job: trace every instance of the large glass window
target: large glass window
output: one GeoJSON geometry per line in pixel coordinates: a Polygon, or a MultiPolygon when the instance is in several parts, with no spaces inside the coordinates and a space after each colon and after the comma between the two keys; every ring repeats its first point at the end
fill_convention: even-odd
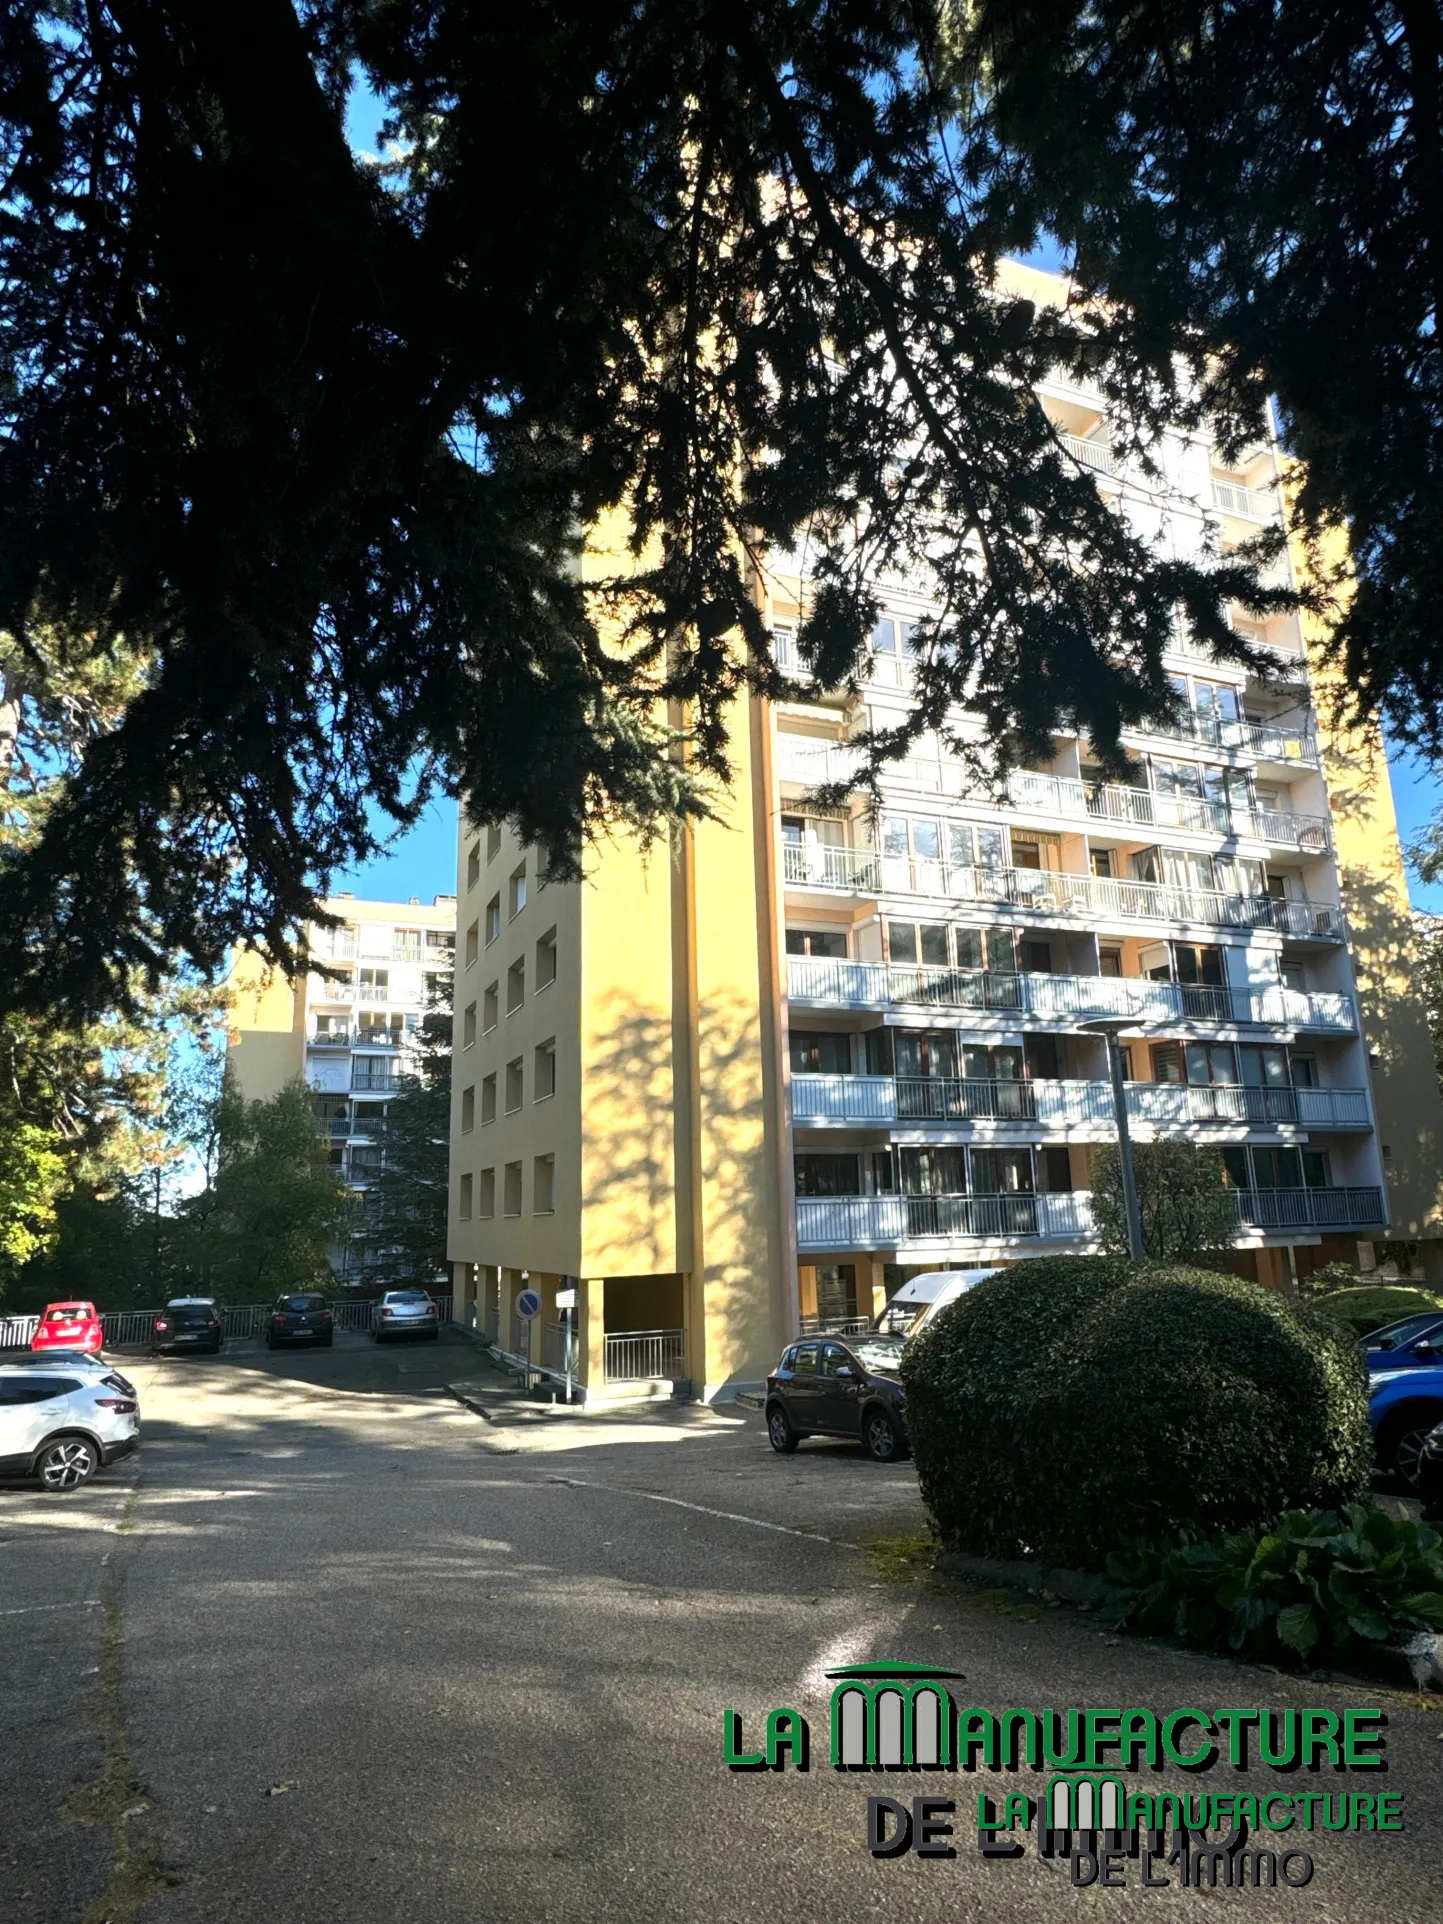
{"type": "Polygon", "coordinates": [[[1188,1043],[1185,1052],[1188,1083],[1196,1085],[1231,1085],[1237,1083],[1238,1077],[1234,1051],[1230,1045],[1188,1043]]]}
{"type": "Polygon", "coordinates": [[[847,934],[841,930],[809,930],[788,928],[786,932],[786,953],[793,955],[806,955],[845,959],[847,955],[847,934]]]}
{"type": "Polygon", "coordinates": [[[795,1157],[795,1186],[798,1197],[827,1197],[861,1194],[858,1159],[855,1154],[800,1152],[795,1157]]]}
{"type": "Polygon", "coordinates": [[[1282,1047],[1243,1045],[1238,1050],[1242,1083],[1255,1087],[1288,1087],[1290,1083],[1287,1053],[1282,1047]]]}
{"type": "Polygon", "coordinates": [[[1024,1149],[986,1149],[971,1151],[972,1191],[976,1194],[995,1195],[1032,1192],[1034,1185],[1031,1151],[1024,1149]]]}
{"type": "Polygon", "coordinates": [[[850,1038],[846,1033],[794,1031],[789,1036],[790,1063],[793,1073],[848,1074],[851,1070],[850,1038]]]}
{"type": "Polygon", "coordinates": [[[955,1036],[951,1031],[934,1032],[899,1029],[894,1034],[894,1050],[897,1075],[907,1077],[948,1078],[956,1076],[955,1036]]]}
{"type": "Polygon", "coordinates": [[[899,1151],[901,1189],[907,1195],[962,1195],[967,1191],[965,1156],[963,1148],[944,1145],[905,1147],[899,1151]]]}

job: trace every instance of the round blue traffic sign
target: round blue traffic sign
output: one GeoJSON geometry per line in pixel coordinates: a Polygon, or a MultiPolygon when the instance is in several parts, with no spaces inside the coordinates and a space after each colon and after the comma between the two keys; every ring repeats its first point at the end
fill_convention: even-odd
{"type": "Polygon", "coordinates": [[[530,1321],[541,1313],[543,1306],[542,1297],[536,1290],[528,1288],[520,1292],[515,1301],[515,1313],[522,1321],[530,1321]]]}

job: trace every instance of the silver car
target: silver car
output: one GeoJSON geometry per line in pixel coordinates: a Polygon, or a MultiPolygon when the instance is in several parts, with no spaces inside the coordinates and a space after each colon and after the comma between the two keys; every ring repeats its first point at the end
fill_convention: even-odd
{"type": "Polygon", "coordinates": [[[386,1291],[372,1309],[371,1330],[377,1343],[403,1335],[426,1335],[435,1340],[439,1335],[439,1317],[436,1304],[425,1291],[416,1288],[386,1291]]]}

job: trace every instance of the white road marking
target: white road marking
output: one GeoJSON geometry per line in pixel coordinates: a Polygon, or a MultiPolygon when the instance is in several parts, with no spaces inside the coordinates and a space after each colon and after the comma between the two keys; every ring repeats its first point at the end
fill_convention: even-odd
{"type": "Polygon", "coordinates": [[[606,1485],[562,1476],[551,1476],[548,1481],[572,1487],[597,1490],[639,1498],[777,1533],[828,1544],[839,1541],[824,1535],[689,1502],[657,1493],[606,1485]]]}
{"type": "Polygon", "coordinates": [[[23,1614],[31,1614],[70,1608],[99,1607],[100,1599],[84,1599],[75,1601],[23,1607],[0,1610],[0,1617],[10,1617],[23,1614]]]}

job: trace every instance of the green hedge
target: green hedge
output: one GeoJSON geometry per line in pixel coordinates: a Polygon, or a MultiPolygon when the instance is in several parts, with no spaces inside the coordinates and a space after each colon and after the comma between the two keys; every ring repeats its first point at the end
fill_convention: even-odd
{"type": "Polygon", "coordinates": [[[1203,1270],[1138,1266],[1117,1258],[1054,1258],[1023,1262],[988,1279],[944,1309],[903,1351],[909,1429],[923,1493],[946,1547],[1003,1557],[1032,1554],[1083,1567],[1101,1567],[1109,1552],[1140,1540],[1167,1541],[1181,1531],[1203,1538],[1265,1523],[1288,1509],[1336,1509],[1367,1491],[1372,1465],[1365,1373],[1359,1347],[1345,1328],[1255,1284],[1203,1270]]]}
{"type": "Polygon", "coordinates": [[[1427,1291],[1408,1285],[1370,1285],[1342,1290],[1316,1298],[1309,1307],[1348,1325],[1361,1337],[1394,1322],[1439,1307],[1437,1299],[1427,1291]]]}

